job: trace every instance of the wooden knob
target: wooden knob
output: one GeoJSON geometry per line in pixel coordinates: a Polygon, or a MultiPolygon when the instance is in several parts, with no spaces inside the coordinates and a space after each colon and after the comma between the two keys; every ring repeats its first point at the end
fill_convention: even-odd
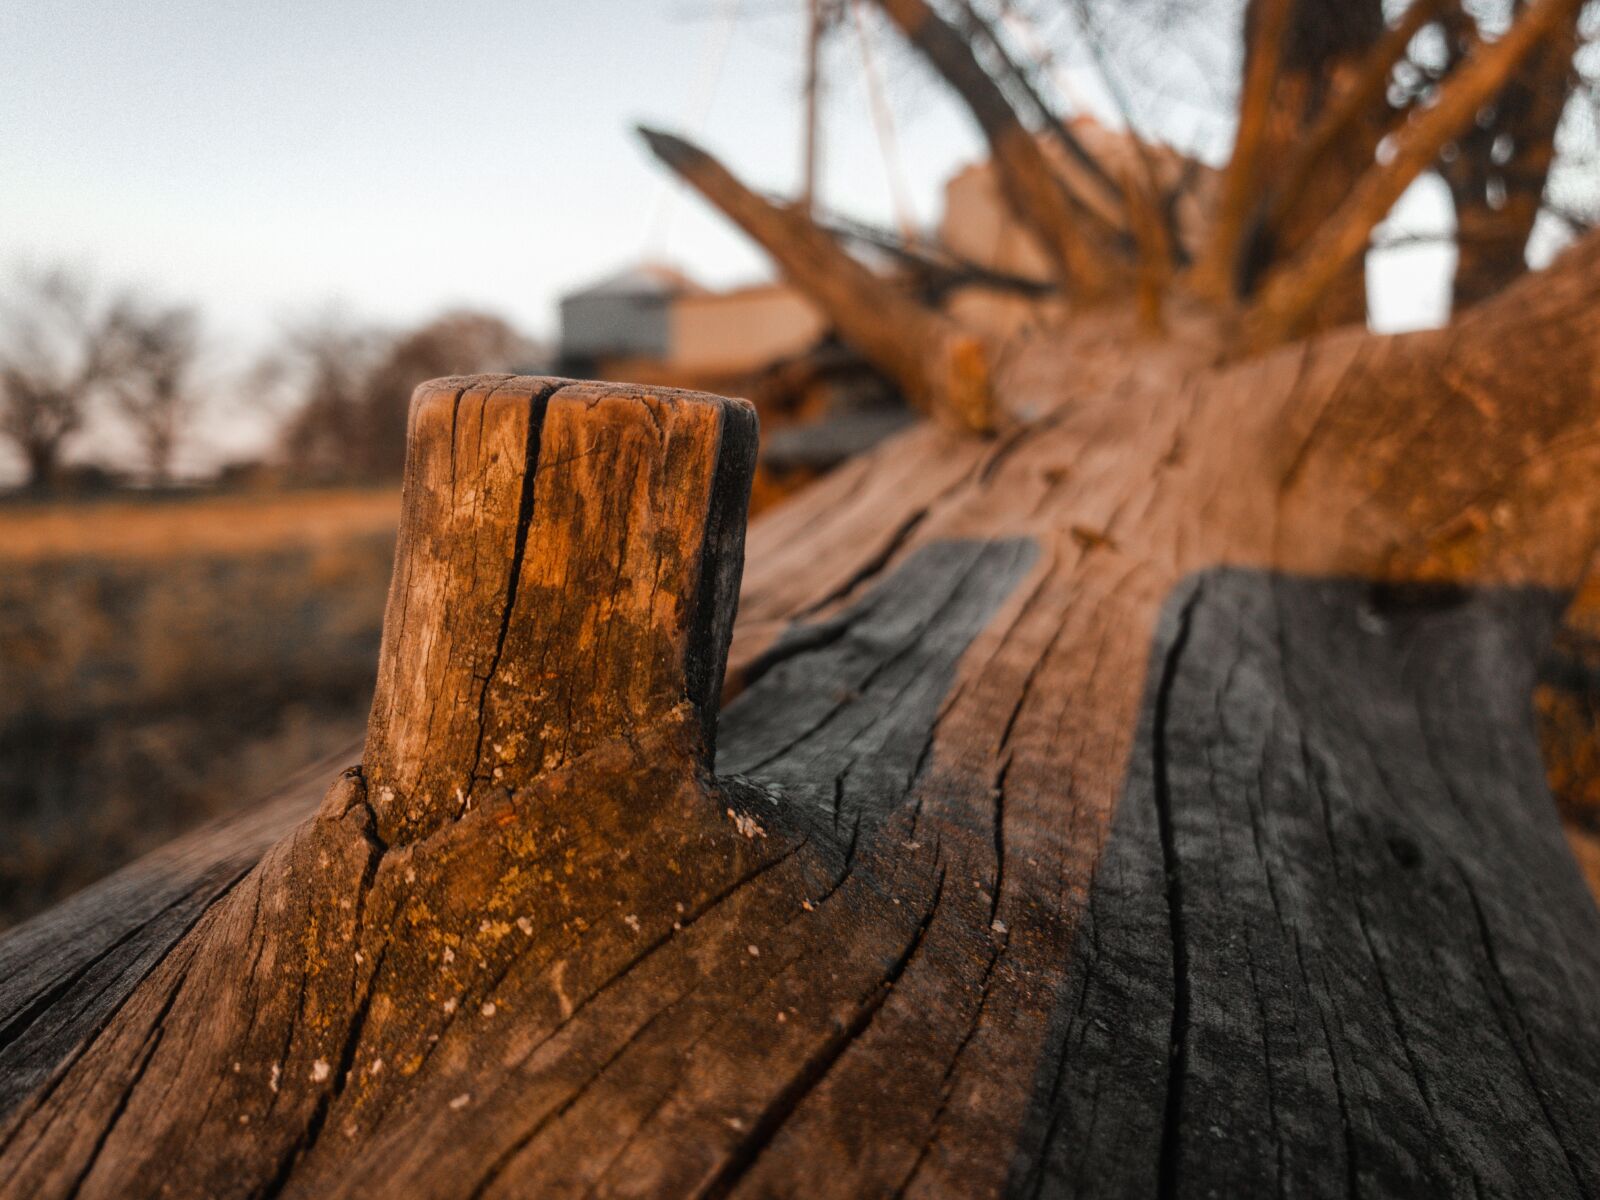
{"type": "Polygon", "coordinates": [[[742,570],[744,528],[757,439],[755,410],[744,401],[676,390],[495,375],[439,379],[418,387],[411,405],[403,505],[364,766],[379,835],[388,843],[414,839],[461,815],[481,788],[515,788],[547,770],[567,766],[598,745],[686,715],[698,724],[703,768],[711,768],[717,707],[742,570]]]}

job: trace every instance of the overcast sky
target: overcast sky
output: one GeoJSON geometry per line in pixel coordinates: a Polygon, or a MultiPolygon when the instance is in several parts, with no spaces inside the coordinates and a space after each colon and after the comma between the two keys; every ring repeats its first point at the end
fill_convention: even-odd
{"type": "MultiPolygon", "coordinates": [[[[108,285],[132,284],[203,308],[215,345],[237,357],[262,346],[286,319],[336,300],[357,316],[400,325],[456,303],[490,309],[543,337],[553,335],[556,296],[641,257],[673,260],[711,284],[757,277],[767,270],[759,254],[693,196],[676,198],[630,129],[640,120],[695,135],[759,187],[792,192],[799,178],[803,0],[316,0],[16,0],[0,5],[0,267],[20,261],[79,264],[108,285]]],[[[894,113],[900,168],[921,222],[937,218],[939,183],[979,151],[965,115],[896,48],[874,41],[894,113]]],[[[853,30],[835,46],[822,184],[828,205],[888,224],[893,213],[853,30]]],[[[1380,296],[1396,325],[1429,319],[1425,254],[1394,264],[1380,296]]]]}

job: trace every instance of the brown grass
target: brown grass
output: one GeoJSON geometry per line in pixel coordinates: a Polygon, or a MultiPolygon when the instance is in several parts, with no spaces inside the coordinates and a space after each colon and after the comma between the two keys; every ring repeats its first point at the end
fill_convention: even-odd
{"type": "Polygon", "coordinates": [[[290,546],[336,546],[363,534],[393,532],[399,513],[399,490],[347,488],[299,492],[203,496],[190,499],[147,501],[122,499],[95,503],[0,507],[0,564],[59,558],[101,557],[150,559],[205,554],[250,554],[290,546]]]}
{"type": "Polygon", "coordinates": [[[199,821],[244,804],[301,765],[360,737],[369,700],[398,513],[397,491],[347,490],[0,508],[0,851],[0,925],[34,911],[199,821]]]}

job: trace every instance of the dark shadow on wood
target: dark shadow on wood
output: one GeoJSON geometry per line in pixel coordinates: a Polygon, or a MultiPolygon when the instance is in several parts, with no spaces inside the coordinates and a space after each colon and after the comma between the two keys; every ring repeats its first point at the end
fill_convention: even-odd
{"type": "Polygon", "coordinates": [[[1190,580],[1168,603],[1153,652],[1138,745],[1072,955],[1071,992],[1061,997],[1009,1190],[1016,1195],[1594,1196],[1600,1189],[1600,953],[1600,921],[1557,823],[1533,726],[1532,687],[1565,598],[1542,590],[1401,587],[1220,569],[1190,580]]]}

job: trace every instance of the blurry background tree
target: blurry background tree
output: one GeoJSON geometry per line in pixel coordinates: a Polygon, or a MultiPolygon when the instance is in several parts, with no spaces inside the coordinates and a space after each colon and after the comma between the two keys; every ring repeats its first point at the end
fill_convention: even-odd
{"type": "Polygon", "coordinates": [[[412,392],[421,381],[448,375],[478,372],[518,372],[538,368],[543,356],[536,345],[497,316],[469,310],[450,311],[393,341],[369,378],[363,413],[360,471],[371,478],[399,478],[404,464],[407,412],[412,392]]]}
{"type": "Polygon", "coordinates": [[[26,460],[26,485],[31,491],[49,487],[58,473],[64,444],[83,426],[90,401],[107,374],[105,322],[97,312],[87,280],[64,269],[18,270],[0,305],[0,435],[12,443],[26,460]]]}
{"type": "Polygon", "coordinates": [[[540,365],[539,347],[500,318],[484,313],[463,310],[445,313],[414,330],[398,335],[360,324],[337,312],[324,312],[294,326],[257,369],[256,382],[286,414],[280,440],[280,453],[289,476],[307,482],[372,481],[398,478],[403,468],[407,411],[411,393],[419,381],[451,374],[524,370],[540,365]]]}
{"type": "Polygon", "coordinates": [[[379,330],[356,323],[345,314],[328,310],[290,326],[277,347],[260,361],[252,384],[271,406],[286,413],[279,439],[279,451],[288,472],[303,480],[326,481],[349,479],[358,474],[354,457],[362,443],[370,378],[387,351],[389,337],[379,330]]]}
{"type": "Polygon", "coordinates": [[[198,398],[190,377],[199,346],[200,324],[198,313],[190,307],[157,307],[133,297],[125,297],[115,303],[106,319],[101,340],[107,387],[118,411],[131,424],[139,443],[148,480],[162,485],[172,483],[174,453],[196,411],[198,398]]]}
{"type": "Polygon", "coordinates": [[[200,342],[200,316],[192,307],[160,304],[129,290],[107,302],[87,274],[57,267],[15,270],[0,306],[0,435],[13,444],[26,463],[25,489],[38,494],[61,482],[70,441],[98,418],[103,401],[127,423],[135,438],[142,475],[151,483],[171,484],[175,453],[193,421],[201,400],[191,377],[200,342]]]}

